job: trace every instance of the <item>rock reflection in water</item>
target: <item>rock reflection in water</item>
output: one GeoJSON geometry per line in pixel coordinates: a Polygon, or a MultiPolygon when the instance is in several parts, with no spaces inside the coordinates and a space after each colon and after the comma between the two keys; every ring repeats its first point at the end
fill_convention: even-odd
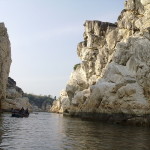
{"type": "Polygon", "coordinates": [[[14,118],[10,117],[10,114],[2,114],[0,117],[0,149],[3,150],[63,150],[150,150],[150,145],[149,141],[150,139],[150,128],[134,127],[124,126],[105,124],[96,122],[82,121],[79,119],[64,117],[58,114],[42,113],[36,114],[31,114],[29,118],[14,118]]]}

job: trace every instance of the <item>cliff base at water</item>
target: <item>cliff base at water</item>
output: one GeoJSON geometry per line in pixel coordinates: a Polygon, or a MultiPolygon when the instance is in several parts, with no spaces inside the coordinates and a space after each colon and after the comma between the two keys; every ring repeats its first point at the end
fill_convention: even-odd
{"type": "Polygon", "coordinates": [[[71,74],[70,78],[67,84],[66,89],[62,91],[57,101],[54,101],[51,111],[54,112],[64,113],[66,115],[77,116],[77,117],[109,121],[134,123],[138,122],[141,124],[150,124],[149,114],[150,116],[150,0],[129,0],[125,2],[125,9],[122,11],[115,24],[106,22],[96,21],[86,21],[85,24],[84,41],[78,44],[77,53],[82,62],[74,66],[74,70],[71,74]]]}

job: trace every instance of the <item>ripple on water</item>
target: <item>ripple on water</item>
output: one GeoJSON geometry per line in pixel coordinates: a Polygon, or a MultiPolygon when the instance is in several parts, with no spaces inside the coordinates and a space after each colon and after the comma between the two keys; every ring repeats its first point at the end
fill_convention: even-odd
{"type": "Polygon", "coordinates": [[[0,118],[0,149],[3,150],[150,150],[150,128],[131,127],[115,125],[105,124],[96,122],[82,121],[79,119],[64,117],[58,114],[42,113],[37,114],[32,114],[27,118],[14,118],[10,117],[10,114],[3,114],[0,118]]]}

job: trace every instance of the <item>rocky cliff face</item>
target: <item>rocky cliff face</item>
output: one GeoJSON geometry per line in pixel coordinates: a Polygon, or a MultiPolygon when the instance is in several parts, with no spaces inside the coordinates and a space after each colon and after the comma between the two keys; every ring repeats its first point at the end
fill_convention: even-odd
{"type": "Polygon", "coordinates": [[[8,79],[10,69],[11,61],[11,51],[9,38],[7,32],[7,30],[4,24],[5,23],[0,23],[0,109],[9,111],[11,108],[15,108],[28,107],[31,111],[31,104],[30,106],[29,101],[27,98],[23,97],[23,92],[20,88],[16,86],[16,82],[13,79],[9,78],[8,79]]]}
{"type": "Polygon", "coordinates": [[[12,78],[8,77],[8,79],[6,91],[6,98],[1,101],[2,110],[6,111],[10,111],[13,107],[13,109],[21,109],[23,106],[25,110],[27,108],[30,110],[28,111],[32,111],[32,107],[30,103],[29,104],[29,100],[28,98],[24,96],[24,91],[23,93],[22,89],[17,86],[16,87],[16,83],[12,78]]]}
{"type": "Polygon", "coordinates": [[[65,91],[62,92],[59,99],[55,101],[51,111],[56,112],[69,112],[70,115],[81,116],[81,117],[85,116],[90,117],[90,114],[99,114],[100,116],[101,119],[104,113],[107,118],[106,120],[112,118],[107,114],[114,114],[141,115],[150,113],[150,104],[149,106],[150,98],[150,0],[128,0],[125,4],[125,9],[121,13],[116,24],[98,21],[86,21],[84,25],[85,27],[84,37],[84,41],[80,43],[77,48],[77,53],[80,58],[82,62],[74,67],[74,70],[70,77],[65,91]],[[85,115],[86,112],[89,115],[85,115]]]}
{"type": "Polygon", "coordinates": [[[28,94],[26,93],[23,95],[29,99],[29,102],[32,106],[32,110],[36,112],[49,112],[55,98],[54,96],[54,98],[50,95],[42,95],[28,94]]]}
{"type": "Polygon", "coordinates": [[[6,96],[6,89],[7,81],[9,73],[11,61],[11,51],[9,38],[8,36],[6,27],[5,27],[4,23],[0,23],[0,102],[3,98],[4,100],[6,96]]]}

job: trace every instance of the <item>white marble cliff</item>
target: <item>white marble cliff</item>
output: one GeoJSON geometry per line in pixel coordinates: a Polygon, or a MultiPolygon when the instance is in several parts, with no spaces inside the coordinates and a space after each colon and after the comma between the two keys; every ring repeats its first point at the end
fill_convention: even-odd
{"type": "Polygon", "coordinates": [[[7,81],[10,69],[11,59],[11,51],[9,38],[7,33],[7,29],[5,27],[4,23],[0,23],[0,100],[3,99],[7,98],[6,97],[6,91],[7,81]]]}
{"type": "MultiPolygon", "coordinates": [[[[74,70],[71,74],[70,78],[67,84],[66,89],[62,91],[58,100],[54,102],[53,106],[51,109],[52,112],[67,113],[70,115],[90,118],[90,116],[95,117],[94,114],[98,115],[104,114],[107,116],[114,114],[123,114],[137,116],[148,114],[150,114],[150,0],[129,0],[125,2],[125,9],[123,10],[118,18],[117,23],[114,24],[100,21],[86,21],[85,24],[84,41],[78,44],[77,53],[82,62],[74,66],[74,70]]],[[[100,119],[104,117],[96,117],[100,119]]]]}
{"type": "Polygon", "coordinates": [[[0,111],[2,110],[6,111],[10,111],[12,107],[13,108],[23,108],[21,107],[32,109],[28,99],[29,98],[23,97],[23,92],[20,88],[16,86],[16,82],[13,79],[9,78],[8,78],[10,70],[11,60],[11,50],[9,38],[6,27],[5,27],[4,23],[0,23],[0,111]]]}

